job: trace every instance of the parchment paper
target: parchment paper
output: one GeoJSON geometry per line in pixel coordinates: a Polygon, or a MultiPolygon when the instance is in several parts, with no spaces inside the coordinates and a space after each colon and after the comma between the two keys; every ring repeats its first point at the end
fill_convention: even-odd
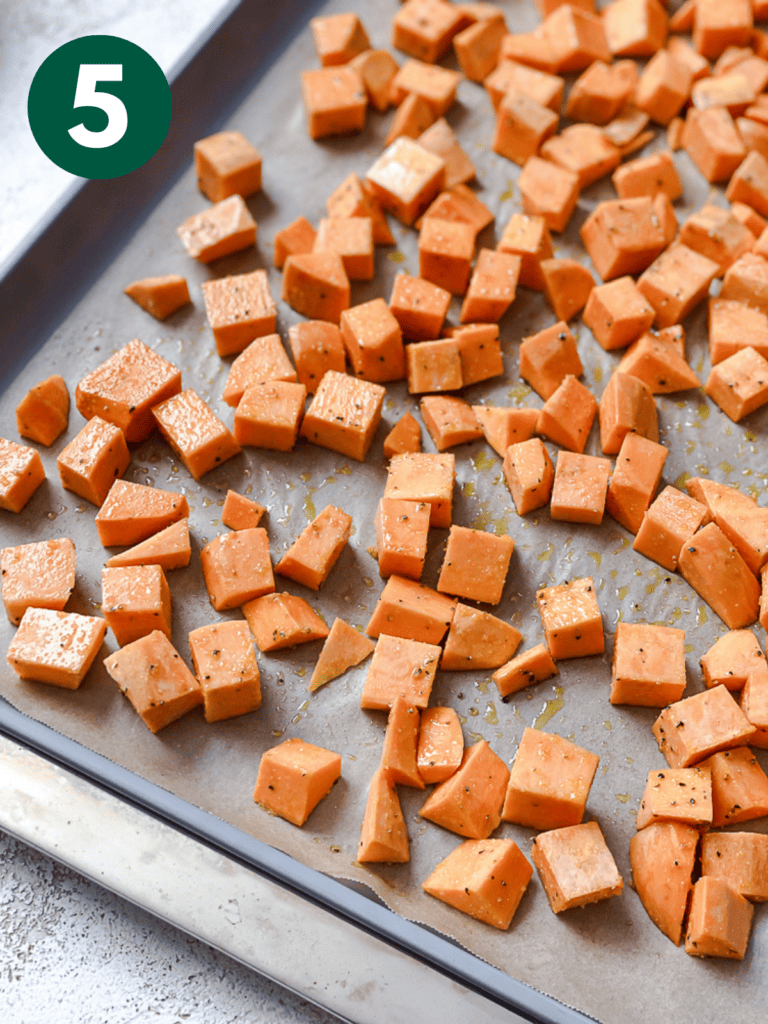
{"type": "MultiPolygon", "coordinates": [[[[518,626],[528,647],[543,640],[534,598],[536,588],[587,574],[595,579],[607,637],[606,656],[563,662],[557,678],[501,701],[489,674],[438,672],[431,703],[453,705],[460,714],[467,744],[485,738],[510,763],[526,724],[554,731],[601,755],[586,813],[600,823],[627,885],[621,897],[554,917],[535,874],[508,933],[495,931],[423,894],[419,884],[461,839],[417,817],[425,793],[399,788],[412,844],[410,865],[359,867],[354,861],[368,785],[379,759],[386,715],[358,708],[366,664],[311,695],[306,689],[320,642],[260,657],[264,702],[258,713],[208,726],[198,710],[153,736],[99,664],[116,645],[110,632],[96,664],[76,693],[17,679],[2,659],[0,690],[17,708],[323,872],[369,886],[397,912],[441,931],[515,977],[607,1023],[657,1024],[663,1012],[682,1024],[708,1016],[738,1021],[765,1015],[768,926],[759,907],[748,958],[740,963],[694,960],[672,945],[651,923],[630,885],[628,846],[647,771],[665,764],[651,733],[655,710],[609,705],[610,655],[617,620],[666,623],[686,629],[688,695],[703,688],[697,660],[726,627],[683,581],[631,550],[631,536],[607,516],[600,528],[551,522],[546,509],[520,519],[515,512],[495,453],[483,440],[457,448],[454,523],[513,535],[516,545],[502,601],[493,611],[518,626]],[[343,753],[342,778],[301,830],[264,812],[251,801],[259,758],[267,747],[294,735],[343,753]]],[[[0,408],[0,434],[15,439],[14,407],[28,388],[52,372],[63,374],[73,395],[78,379],[135,336],[183,368],[183,386],[195,388],[230,426],[233,413],[220,399],[230,360],[219,360],[206,322],[200,284],[210,278],[265,267],[278,300],[282,277],[270,266],[273,233],[302,213],[317,224],[328,194],[352,169],[363,175],[380,151],[391,116],[371,112],[361,135],[313,142],[307,136],[298,78],[301,69],[317,66],[308,27],[284,54],[225,126],[243,131],[264,157],[264,191],[247,201],[260,226],[256,248],[204,267],[187,257],[174,231],[178,224],[208,204],[197,189],[192,164],[92,290],[4,395],[0,408]],[[121,293],[127,282],[165,272],[187,275],[194,302],[161,325],[121,293]]],[[[230,486],[269,506],[267,526],[275,562],[312,517],[330,502],[354,515],[354,534],[319,596],[278,577],[278,587],[305,596],[330,623],[336,615],[364,627],[382,588],[374,556],[374,511],[387,477],[381,439],[404,411],[418,408],[403,382],[388,386],[383,422],[364,465],[302,442],[288,456],[249,448],[196,484],[156,434],[135,450],[126,479],[181,491],[189,498],[194,551],[190,567],[168,573],[173,599],[173,641],[189,663],[188,631],[218,618],[208,603],[199,566],[199,548],[222,531],[219,509],[230,486]]],[[[658,397],[662,441],[670,447],[663,483],[702,473],[760,496],[766,485],[766,410],[735,426],[700,392],[658,397]]],[[[104,553],[93,524],[95,508],[61,487],[54,460],[84,422],[73,406],[68,431],[49,449],[40,448],[48,478],[20,516],[3,515],[3,544],[70,535],[78,547],[77,587],[67,609],[97,615],[104,553]]],[[[492,248],[511,214],[520,209],[516,166],[492,152],[493,109],[482,87],[464,81],[449,119],[478,168],[478,193],[497,216],[478,242],[492,248]]],[[[518,378],[518,341],[555,321],[542,296],[523,289],[500,325],[506,376],[465,390],[469,401],[539,407],[542,401],[518,378]]],[[[419,273],[415,233],[392,221],[396,246],[377,249],[377,275],[372,283],[353,284],[352,304],[389,293],[395,272],[419,273]]],[[[582,325],[577,328],[585,383],[599,396],[620,355],[605,353],[582,325]]],[[[585,190],[566,235],[555,236],[556,252],[584,258],[577,231],[596,202],[615,195],[609,181],[585,190]]],[[[685,181],[685,198],[677,207],[679,221],[704,202],[710,189],[682,152],[674,156],[685,181]]],[[[358,7],[375,47],[388,45],[395,0],[358,7]]],[[[704,381],[708,372],[705,306],[687,321],[690,362],[704,381]]],[[[432,530],[424,582],[435,586],[448,531],[432,530]]],[[[535,25],[539,17],[531,3],[502,3],[514,32],[535,25]]],[[[503,823],[496,835],[513,837],[528,855],[533,831],[503,823]]],[[[281,335],[300,317],[278,301],[281,335]]],[[[0,644],[6,650],[14,629],[2,622],[0,644]]],[[[595,425],[586,452],[601,454],[595,425]]],[[[356,5],[340,0],[327,8],[339,12],[356,5]]],[[[661,136],[645,152],[664,146],[661,136]]]]}

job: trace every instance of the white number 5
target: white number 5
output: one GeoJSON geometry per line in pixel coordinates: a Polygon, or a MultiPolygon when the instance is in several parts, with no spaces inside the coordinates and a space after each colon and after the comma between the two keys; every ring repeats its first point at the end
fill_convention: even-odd
{"type": "Polygon", "coordinates": [[[99,81],[123,81],[123,64],[80,64],[73,107],[94,107],[102,109],[107,115],[108,122],[104,129],[98,132],[92,132],[82,123],[68,130],[70,135],[79,145],[92,149],[101,149],[109,147],[120,141],[127,130],[128,118],[126,107],[119,98],[108,92],[98,91],[96,87],[99,81]]]}

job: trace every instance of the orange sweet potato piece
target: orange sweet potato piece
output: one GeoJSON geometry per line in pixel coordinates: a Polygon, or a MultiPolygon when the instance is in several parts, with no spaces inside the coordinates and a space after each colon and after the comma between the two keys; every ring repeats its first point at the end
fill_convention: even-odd
{"type": "Polygon", "coordinates": [[[368,103],[367,95],[361,76],[356,69],[347,65],[326,67],[301,72],[301,85],[309,135],[313,139],[359,132],[364,128],[368,103]]]}
{"type": "Polygon", "coordinates": [[[102,612],[118,643],[122,647],[156,630],[161,630],[170,640],[171,636],[171,596],[163,570],[159,565],[124,567],[105,567],[102,571],[102,612]]]}
{"type": "Polygon", "coordinates": [[[419,583],[393,574],[388,580],[365,630],[371,636],[377,637],[385,633],[397,637],[416,640],[433,645],[439,644],[448,630],[456,607],[456,601],[419,583]]]}
{"type": "Polygon", "coordinates": [[[18,625],[27,607],[45,608],[59,611],[63,610],[75,585],[76,556],[74,543],[68,538],[57,539],[28,543],[0,550],[0,576],[2,580],[2,598],[9,621],[14,625],[18,625]]]}
{"type": "Polygon", "coordinates": [[[715,523],[710,523],[684,544],[680,552],[678,564],[681,572],[687,581],[731,629],[740,628],[751,624],[757,620],[759,612],[760,587],[756,579],[737,550],[715,523]]]}
{"type": "Polygon", "coordinates": [[[710,360],[714,366],[743,348],[750,346],[762,356],[768,359],[768,316],[760,310],[751,308],[741,302],[713,297],[709,302],[709,322],[708,329],[710,360]]]}
{"type": "Polygon", "coordinates": [[[424,279],[400,272],[395,278],[389,305],[393,314],[398,321],[405,337],[411,340],[418,341],[435,339],[439,336],[451,299],[451,293],[424,279]]]}
{"type": "Polygon", "coordinates": [[[347,64],[356,56],[369,48],[370,44],[367,34],[358,16],[353,13],[340,14],[313,18],[310,22],[315,49],[323,67],[347,64]]]}
{"type": "Polygon", "coordinates": [[[66,384],[60,375],[52,375],[33,387],[24,397],[16,408],[16,423],[19,434],[44,445],[49,446],[67,429],[70,400],[66,384]]]}
{"type": "Polygon", "coordinates": [[[562,447],[578,453],[583,453],[598,409],[598,404],[593,394],[572,375],[568,374],[552,395],[548,397],[539,414],[536,431],[562,447]]]}
{"type": "Polygon", "coordinates": [[[481,82],[490,74],[497,65],[502,39],[506,32],[506,26],[503,12],[499,11],[497,16],[478,20],[453,37],[453,44],[460,67],[464,75],[472,81],[481,82]]]}
{"type": "Polygon", "coordinates": [[[260,674],[253,647],[253,639],[247,623],[240,621],[227,621],[200,627],[189,633],[190,651],[195,672],[203,693],[204,713],[207,722],[218,721],[257,710],[261,704],[260,674]]]}
{"type": "Polygon", "coordinates": [[[658,625],[618,622],[616,629],[613,656],[610,700],[612,704],[628,704],[653,707],[663,707],[682,698],[686,683],[684,646],[685,634],[683,630],[658,625]]]}
{"type": "Polygon", "coordinates": [[[200,190],[214,203],[219,202],[234,194],[238,194],[245,198],[259,191],[261,187],[261,173],[262,161],[259,152],[239,131],[224,131],[196,141],[193,148],[195,167],[200,190]]]}
{"type": "Polygon", "coordinates": [[[463,295],[467,289],[474,252],[475,234],[472,226],[464,222],[424,218],[418,240],[420,276],[455,295],[463,295]]]}
{"type": "Polygon", "coordinates": [[[104,639],[107,624],[102,618],[44,608],[29,607],[26,611],[8,649],[7,662],[22,679],[30,679],[73,690],[78,688],[94,659],[104,639]]]}
{"type": "Polygon", "coordinates": [[[498,322],[514,301],[520,271],[521,257],[512,254],[485,249],[480,249],[459,317],[461,323],[498,322]]]}
{"type": "Polygon", "coordinates": [[[148,539],[108,559],[104,564],[108,567],[118,567],[152,565],[160,566],[164,571],[189,565],[191,550],[189,535],[188,520],[184,518],[159,531],[148,539]]]}
{"type": "Polygon", "coordinates": [[[667,18],[665,10],[657,0],[619,0],[604,10],[603,20],[607,42],[613,55],[640,57],[651,56],[664,45],[667,33],[667,18]]]}
{"type": "Polygon", "coordinates": [[[156,534],[167,527],[189,517],[189,509],[186,497],[181,494],[123,480],[115,480],[95,519],[100,541],[106,547],[136,544],[156,534]]]}
{"type": "Polygon", "coordinates": [[[247,389],[255,385],[273,381],[296,383],[297,375],[288,358],[279,335],[274,332],[255,339],[238,355],[231,365],[222,395],[223,400],[232,407],[237,407],[247,389]]]}
{"type": "Polygon", "coordinates": [[[716,828],[762,817],[768,814],[768,778],[748,746],[738,746],[732,749],[717,752],[699,763],[699,767],[710,771],[712,779],[713,824],[716,828]]]}
{"type": "Polygon", "coordinates": [[[472,409],[487,441],[496,452],[504,458],[509,446],[528,440],[533,437],[538,416],[538,409],[520,409],[480,405],[474,405],[472,409]]]}
{"type": "Polygon", "coordinates": [[[342,259],[337,253],[314,251],[306,254],[298,253],[287,257],[284,264],[282,298],[297,312],[309,319],[323,320],[338,324],[343,310],[348,309],[350,304],[350,284],[342,259]]]}
{"type": "Polygon", "coordinates": [[[443,563],[437,586],[438,591],[492,604],[498,604],[501,599],[514,545],[513,539],[508,536],[500,536],[484,531],[453,525],[450,530],[443,563]]]}
{"type": "Polygon", "coordinates": [[[423,789],[425,785],[418,771],[417,764],[418,737],[420,726],[420,710],[403,696],[396,696],[390,708],[382,751],[381,767],[392,783],[423,789]]]}
{"type": "Polygon", "coordinates": [[[694,885],[689,913],[685,945],[686,953],[693,956],[715,956],[742,961],[745,956],[755,910],[746,899],[734,890],[724,880],[710,876],[701,877],[694,885]]]}
{"type": "Polygon", "coordinates": [[[486,612],[470,607],[459,602],[456,607],[439,667],[444,670],[468,670],[497,668],[512,657],[522,638],[520,632],[510,624],[486,612]]]}
{"type": "Polygon", "coordinates": [[[200,551],[201,566],[212,605],[218,611],[231,609],[262,595],[273,593],[275,588],[273,573],[269,553],[269,543],[266,530],[259,527],[223,534],[213,540],[200,551]]]}
{"type": "Polygon", "coordinates": [[[282,269],[288,257],[294,255],[307,254],[312,252],[316,235],[316,231],[310,222],[304,217],[300,216],[284,228],[275,233],[273,244],[273,264],[278,269],[282,269]]]}
{"type": "Polygon", "coordinates": [[[765,668],[765,657],[756,636],[750,629],[730,630],[721,637],[702,655],[700,662],[705,684],[708,688],[723,684],[728,690],[737,691],[744,687],[753,671],[765,668]]]}
{"type": "Polygon", "coordinates": [[[401,6],[392,23],[392,42],[393,46],[425,62],[434,63],[444,55],[450,46],[451,41],[466,23],[460,10],[444,0],[412,0],[408,4],[401,6]]]}
{"type": "Polygon", "coordinates": [[[483,740],[465,749],[460,767],[450,778],[437,785],[420,810],[420,816],[456,833],[472,839],[487,839],[500,822],[504,795],[509,778],[509,770],[506,765],[493,751],[487,742],[483,740]]]}
{"type": "Polygon", "coordinates": [[[598,126],[585,124],[576,124],[566,128],[558,135],[542,144],[540,152],[545,158],[576,175],[579,189],[585,188],[610,173],[620,164],[621,152],[598,126]]]}
{"type": "Polygon", "coordinates": [[[420,412],[425,425],[437,449],[441,452],[453,446],[477,439],[483,435],[470,405],[462,399],[448,396],[431,395],[423,398],[420,404],[420,412]]]}
{"type": "Polygon", "coordinates": [[[408,345],[405,351],[409,393],[418,394],[437,391],[456,390],[463,385],[462,368],[458,342],[451,338],[432,341],[418,342],[408,345]]]}
{"type": "Polygon", "coordinates": [[[262,652],[272,651],[328,637],[329,631],[323,620],[318,616],[304,599],[287,593],[267,593],[244,603],[242,609],[257,645],[262,652]]]}
{"type": "Polygon", "coordinates": [[[712,823],[712,783],[710,771],[697,766],[692,768],[654,770],[649,772],[645,788],[636,819],[636,828],[640,830],[655,822],[677,821],[697,827],[709,827],[712,823]]]}
{"type": "Polygon", "coordinates": [[[533,838],[532,857],[553,912],[557,914],[565,910],[586,905],[620,894],[623,888],[623,881],[598,824],[594,821],[551,830],[533,838]]]}
{"type": "Polygon", "coordinates": [[[191,300],[186,279],[179,275],[165,275],[165,276],[145,278],[131,283],[124,290],[125,294],[132,298],[137,304],[159,320],[164,320],[185,305],[189,304],[191,300]]]}
{"type": "Polygon", "coordinates": [[[553,255],[552,245],[547,222],[543,216],[530,216],[523,214],[513,214],[506,226],[497,247],[500,251],[520,256],[521,262],[518,284],[536,290],[543,290],[543,278],[540,268],[541,261],[553,255]]]}
{"type": "Polygon", "coordinates": [[[257,225],[240,194],[234,194],[203,211],[189,218],[177,228],[177,233],[189,255],[203,264],[208,264],[218,259],[254,245],[257,232],[257,225]]]}
{"type": "Polygon", "coordinates": [[[253,528],[258,526],[267,509],[258,503],[232,490],[228,490],[225,499],[221,519],[222,524],[234,530],[253,528]]]}
{"type": "Polygon", "coordinates": [[[720,294],[720,299],[740,301],[751,307],[768,314],[768,261],[756,252],[744,253],[726,272],[720,294]]]}
{"type": "Polygon", "coordinates": [[[152,412],[161,432],[196,481],[225,461],[240,453],[240,447],[224,424],[194,390],[189,389],[153,407],[152,412]]]}
{"type": "Polygon", "coordinates": [[[380,768],[374,774],[370,786],[363,819],[357,855],[358,863],[380,862],[393,863],[404,863],[409,861],[408,835],[395,784],[391,782],[385,771],[380,768]]]}
{"type": "Polygon", "coordinates": [[[389,108],[391,100],[391,84],[399,66],[388,51],[380,49],[365,49],[354,57],[350,63],[360,75],[368,95],[369,104],[379,111],[384,112],[389,108]]]}
{"type": "Polygon", "coordinates": [[[384,497],[427,502],[431,506],[430,522],[432,526],[449,527],[451,523],[453,492],[455,476],[455,458],[453,454],[406,453],[391,457],[384,497]]]}
{"type": "Polygon", "coordinates": [[[340,322],[342,340],[356,376],[371,381],[382,383],[401,379],[405,374],[405,362],[401,328],[398,321],[382,298],[377,298],[342,312],[340,322]]]}
{"type": "Polygon", "coordinates": [[[229,276],[204,282],[202,286],[208,322],[212,330],[218,355],[223,356],[241,352],[254,339],[274,334],[276,327],[276,307],[271,295],[266,271],[260,269],[249,273],[229,276]]]}
{"type": "Polygon", "coordinates": [[[398,454],[421,452],[421,427],[417,421],[410,412],[403,415],[387,435],[384,441],[383,449],[385,457],[389,458],[398,454]]]}
{"type": "Polygon", "coordinates": [[[654,197],[661,193],[667,196],[671,202],[681,197],[683,188],[671,153],[664,151],[645,157],[641,157],[620,166],[611,177],[617,192],[621,198],[630,198],[644,196],[654,197]]]}
{"type": "Polygon", "coordinates": [[[348,540],[352,524],[352,517],[339,508],[329,505],[308,525],[276,565],[275,572],[317,591],[325,582],[348,540]]]}
{"type": "Polygon", "coordinates": [[[417,141],[425,149],[444,160],[445,166],[445,174],[444,187],[449,190],[456,186],[472,180],[476,175],[476,169],[472,161],[460,144],[455,134],[445,119],[441,117],[423,131],[418,137],[417,141]]]}
{"type": "Polygon", "coordinates": [[[456,184],[441,192],[429,206],[416,226],[420,228],[425,221],[429,219],[466,223],[472,227],[475,237],[495,219],[493,213],[477,196],[473,191],[464,184],[456,184]]]}
{"type": "Polygon", "coordinates": [[[385,388],[379,384],[359,380],[346,374],[328,370],[323,377],[302,422],[300,434],[311,442],[361,461],[365,459],[380,420],[385,388]]]}
{"type": "Polygon", "coordinates": [[[289,452],[295,446],[304,409],[307,391],[303,384],[273,380],[247,387],[236,408],[233,429],[234,440],[237,444],[289,452]]]}
{"type": "Polygon", "coordinates": [[[596,60],[610,61],[610,50],[602,19],[590,11],[566,4],[559,7],[547,16],[541,27],[544,33],[552,69],[559,74],[583,70],[596,60]]]}
{"type": "Polygon", "coordinates": [[[497,110],[496,128],[492,144],[493,151],[522,166],[530,158],[535,156],[542,144],[556,132],[559,119],[558,114],[535,100],[529,95],[511,86],[503,96],[497,110]]]}
{"type": "Polygon", "coordinates": [[[717,686],[676,702],[663,710],[653,725],[653,731],[662,752],[672,768],[688,767],[700,763],[711,754],[742,745],[752,737],[754,729],[725,686],[717,686]]]}
{"type": "Polygon", "coordinates": [[[575,260],[568,258],[555,258],[542,261],[541,269],[544,280],[544,291],[548,302],[559,321],[568,321],[580,312],[585,306],[594,287],[594,280],[589,270],[575,260]]]}
{"type": "Polygon", "coordinates": [[[293,737],[264,752],[261,758],[253,800],[270,813],[284,818],[294,824],[301,826],[323,798],[327,796],[341,774],[341,755],[293,737]]]}
{"type": "Polygon", "coordinates": [[[680,242],[717,263],[722,275],[742,255],[754,246],[754,235],[730,212],[712,204],[707,204],[685,221],[680,232],[680,242]]]}
{"type": "Polygon", "coordinates": [[[711,521],[711,517],[706,506],[673,487],[667,486],[646,511],[632,547],[670,571],[677,570],[681,549],[694,535],[697,530],[711,521]]]}
{"type": "Polygon", "coordinates": [[[533,438],[511,445],[506,452],[503,463],[503,471],[518,514],[523,515],[548,503],[550,498],[554,479],[554,468],[550,457],[540,438],[533,438]]]}
{"type": "Polygon", "coordinates": [[[94,415],[71,442],[61,451],[57,461],[62,486],[99,507],[103,504],[116,478],[123,476],[130,462],[130,455],[122,429],[94,415]]]}
{"type": "Polygon", "coordinates": [[[537,591],[536,598],[545,633],[546,645],[555,660],[604,653],[604,635],[601,615],[596,597],[594,583],[590,577],[584,577],[537,591]]]}
{"type": "Polygon", "coordinates": [[[559,451],[550,500],[550,517],[555,520],[599,525],[603,518],[608,482],[611,470],[609,460],[567,451],[559,451]]]}
{"type": "Polygon", "coordinates": [[[705,57],[710,60],[719,57],[728,46],[745,46],[749,43],[753,23],[751,3],[746,0],[723,0],[719,3],[714,0],[698,0],[693,27],[693,40],[695,48],[705,57]]]}
{"type": "Polygon", "coordinates": [[[655,312],[629,275],[592,288],[583,311],[583,319],[601,346],[608,351],[624,347],[650,329],[655,316],[655,312]]]}
{"type": "Polygon", "coordinates": [[[609,65],[599,60],[592,63],[574,83],[569,95],[565,112],[567,116],[573,120],[605,125],[618,115],[631,95],[635,84],[619,64],[609,65]]]}
{"type": "Polygon", "coordinates": [[[705,386],[706,394],[714,400],[730,419],[736,423],[768,402],[768,360],[748,345],[722,361],[712,368],[705,386]]]}
{"type": "Polygon", "coordinates": [[[606,511],[618,522],[632,533],[637,534],[658,487],[668,453],[667,448],[631,432],[625,435],[617,456],[606,499],[606,511]]]}
{"type": "Polygon", "coordinates": [[[343,674],[350,668],[360,663],[373,653],[375,644],[340,618],[335,618],[319,656],[309,683],[308,690],[313,691],[343,674]]]}
{"type": "Polygon", "coordinates": [[[483,84],[490,97],[496,111],[504,96],[511,87],[526,94],[542,105],[557,113],[561,110],[564,88],[564,79],[526,66],[511,59],[503,59],[485,79],[483,84]]]}
{"type": "MultiPolygon", "coordinates": [[[[334,191],[325,202],[329,217],[336,218],[364,217],[371,220],[373,244],[394,244],[394,239],[384,214],[378,202],[372,195],[367,185],[353,171],[334,191]]],[[[385,51],[368,51],[369,54],[379,53],[391,60],[385,51]]]]}
{"type": "Polygon", "coordinates": [[[405,137],[401,137],[393,141],[368,171],[366,181],[383,208],[391,212],[407,226],[411,225],[427,208],[445,185],[445,161],[413,140],[405,137]]]}
{"type": "Polygon", "coordinates": [[[616,371],[611,376],[601,398],[599,408],[599,417],[601,448],[605,454],[617,454],[624,439],[630,433],[635,433],[657,443],[659,438],[657,409],[651,390],[644,382],[635,377],[616,371]]]}
{"type": "Polygon", "coordinates": [[[732,888],[751,901],[764,902],[768,899],[768,835],[748,832],[712,832],[702,836],[701,851],[701,875],[718,877],[729,884],[732,888]]]}
{"type": "Polygon", "coordinates": [[[730,113],[723,107],[713,107],[703,110],[690,107],[687,113],[682,134],[682,146],[698,169],[709,182],[713,183],[727,180],[746,156],[747,150],[730,113]]]}
{"type": "MultiPolygon", "coordinates": [[[[569,168],[532,154],[525,162],[518,181],[523,209],[530,217],[542,217],[549,231],[564,232],[576,207],[580,188],[578,175],[569,168]]],[[[543,279],[541,284],[534,284],[528,286],[543,288],[543,279]]],[[[545,257],[552,257],[550,251],[545,257]]],[[[526,284],[525,280],[521,278],[521,283],[526,284]]],[[[539,279],[537,274],[533,280],[539,279]]]]}
{"type": "Polygon", "coordinates": [[[349,280],[372,280],[375,271],[373,227],[371,217],[325,218],[320,220],[313,246],[313,253],[334,253],[339,255],[349,280]]]}
{"type": "Polygon", "coordinates": [[[427,707],[441,651],[435,644],[380,633],[362,691],[360,706],[365,709],[388,710],[397,696],[405,698],[408,703],[422,709],[427,707]]]}
{"type": "Polygon", "coordinates": [[[658,334],[646,333],[630,346],[617,368],[619,372],[635,377],[646,385],[653,394],[663,394],[700,387],[699,379],[687,363],[676,345],[658,334]]]}
{"type": "Polygon", "coordinates": [[[453,708],[445,707],[428,707],[422,713],[417,752],[417,766],[420,775],[425,784],[444,782],[454,774],[461,764],[464,747],[463,737],[458,716],[453,708]]]}
{"type": "Polygon", "coordinates": [[[580,230],[581,237],[590,258],[602,281],[642,273],[664,249],[667,243],[663,226],[658,216],[653,199],[649,196],[640,196],[635,198],[602,201],[591,213],[580,230]]]}
{"type": "Polygon", "coordinates": [[[570,373],[575,377],[582,375],[583,368],[572,333],[563,320],[531,336],[524,338],[520,345],[519,355],[520,363],[520,376],[527,380],[542,398],[549,399],[570,373]]]}
{"type": "Polygon", "coordinates": [[[630,859],[635,889],[646,911],[654,923],[675,945],[679,945],[682,937],[684,919],[692,889],[692,879],[699,840],[699,830],[689,825],[677,822],[652,824],[634,835],[630,842],[630,859]]]}
{"type": "Polygon", "coordinates": [[[426,555],[430,516],[430,507],[427,503],[384,497],[379,502],[375,520],[379,569],[380,576],[385,578],[394,574],[418,580],[421,576],[426,555]]]}

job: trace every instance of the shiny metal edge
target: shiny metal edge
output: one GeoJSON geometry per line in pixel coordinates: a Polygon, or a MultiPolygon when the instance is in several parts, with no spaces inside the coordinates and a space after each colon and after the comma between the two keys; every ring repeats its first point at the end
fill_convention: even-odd
{"type": "Polygon", "coordinates": [[[175,927],[215,948],[351,1024],[381,1024],[395,1020],[443,1021],[464,1018],[475,1024],[523,1024],[525,1018],[490,1001],[345,920],[287,890],[8,739],[0,735],[0,828],[175,927]]]}

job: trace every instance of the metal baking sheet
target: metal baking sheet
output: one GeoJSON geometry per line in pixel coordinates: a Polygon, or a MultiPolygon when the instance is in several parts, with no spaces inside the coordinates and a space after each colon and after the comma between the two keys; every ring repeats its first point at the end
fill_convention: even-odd
{"type": "MultiPolygon", "coordinates": [[[[400,791],[412,841],[410,865],[364,868],[354,862],[360,820],[383,734],[384,716],[358,709],[365,665],[311,696],[305,687],[319,648],[309,645],[260,659],[265,698],[259,713],[209,727],[196,713],[152,737],[98,667],[75,695],[0,675],[6,730],[19,732],[15,708],[49,729],[35,746],[126,794],[197,835],[210,838],[210,820],[221,822],[232,852],[262,869],[276,850],[291,857],[283,882],[303,868],[323,871],[302,891],[325,902],[332,876],[370,887],[398,914],[389,916],[389,938],[415,952],[398,931],[419,920],[473,952],[466,963],[496,965],[496,985],[480,985],[490,996],[550,1021],[570,1012],[552,1001],[540,1004],[536,989],[609,1024],[623,1019],[627,1004],[640,1024],[656,1018],[643,999],[651,973],[665,991],[664,1007],[684,1022],[697,1019],[696,998],[730,1013],[762,1006],[765,928],[758,924],[748,959],[741,965],[693,962],[654,929],[628,885],[620,898],[556,919],[534,879],[508,934],[499,934],[422,895],[419,883],[458,840],[418,818],[422,794],[400,791]],[[250,798],[260,751],[288,736],[300,736],[343,752],[343,778],[301,831],[256,809],[250,798]],[[50,745],[59,732],[68,752],[50,745]]],[[[232,413],[219,399],[228,366],[216,357],[202,307],[200,284],[210,278],[265,266],[277,298],[281,277],[271,267],[270,243],[275,231],[302,213],[317,223],[327,195],[353,169],[363,174],[379,153],[390,116],[372,115],[359,136],[312,142],[306,134],[298,84],[299,70],[317,65],[306,21],[315,6],[270,9],[254,2],[237,9],[175,80],[173,132],[153,161],[126,181],[86,184],[15,266],[1,287],[12,316],[6,349],[8,389],[0,407],[0,434],[13,437],[13,407],[27,388],[49,372],[62,372],[70,385],[132,337],[139,337],[183,368],[185,386],[195,387],[229,423],[232,413]],[[264,156],[264,190],[248,202],[260,226],[256,249],[204,267],[186,258],[174,227],[205,206],[190,166],[191,142],[219,127],[237,128],[253,140],[264,156]],[[127,281],[170,271],[187,275],[195,303],[160,326],[121,294],[127,281]]],[[[386,474],[380,444],[388,425],[416,403],[401,383],[388,388],[383,425],[363,466],[303,443],[289,457],[250,449],[195,484],[156,437],[136,449],[126,478],[185,492],[190,503],[195,552],[191,568],[170,574],[174,605],[174,641],[186,657],[186,632],[213,619],[196,565],[198,549],[221,530],[219,507],[228,486],[248,493],[269,507],[268,526],[274,559],[325,504],[339,504],[354,516],[355,533],[322,593],[308,598],[330,620],[335,614],[364,626],[382,587],[373,555],[373,514],[386,474]]],[[[671,622],[686,629],[690,691],[700,688],[696,660],[724,627],[683,582],[631,551],[629,535],[608,519],[598,528],[552,523],[545,511],[520,520],[513,510],[496,455],[482,441],[458,448],[454,522],[513,535],[517,547],[498,614],[514,622],[530,645],[542,639],[532,597],[537,586],[583,575],[593,575],[609,639],[618,620],[671,622]]],[[[457,706],[468,743],[483,736],[509,762],[525,725],[544,726],[601,754],[601,764],[587,810],[601,825],[626,881],[630,878],[627,849],[646,772],[662,763],[650,733],[653,711],[607,704],[610,647],[605,657],[562,663],[560,677],[501,704],[491,681],[465,673],[439,673],[432,702],[457,706]]],[[[760,492],[766,483],[757,447],[765,428],[765,413],[734,427],[701,394],[659,399],[662,438],[671,446],[665,481],[703,470],[760,492]]],[[[5,532],[9,542],[70,534],[78,546],[78,585],[69,608],[90,612],[99,606],[102,550],[94,534],[91,507],[59,487],[54,457],[83,423],[73,410],[69,432],[43,456],[49,480],[5,532]]],[[[496,215],[496,234],[519,205],[514,184],[519,169],[490,151],[493,114],[482,88],[465,81],[449,118],[478,167],[478,193],[496,215]]],[[[541,403],[517,377],[517,341],[553,321],[541,296],[523,291],[501,325],[506,377],[467,389],[470,400],[535,407],[541,403]]],[[[389,292],[395,272],[418,267],[414,233],[393,224],[397,245],[378,251],[376,281],[353,287],[353,304],[389,292]]],[[[578,341],[588,385],[599,395],[617,358],[602,351],[582,327],[578,341]]],[[[585,192],[558,252],[581,255],[578,228],[596,202],[613,193],[603,182],[585,192]]],[[[386,45],[395,1],[360,9],[374,45],[386,45]]],[[[446,941],[418,928],[424,958],[445,970],[456,969],[446,941]]],[[[691,362],[701,375],[707,366],[703,311],[688,323],[691,362]]],[[[709,190],[680,156],[687,191],[678,216],[702,203],[709,190]]],[[[433,531],[424,582],[435,584],[446,531],[433,531]]],[[[533,6],[504,5],[515,29],[536,23],[533,6]]],[[[531,831],[504,824],[502,831],[530,850],[531,831]]],[[[338,886],[336,910],[346,913],[358,895],[338,886]]],[[[360,896],[360,924],[382,908],[360,896]]],[[[300,318],[280,303],[280,333],[300,318]]],[[[491,227],[479,244],[495,245],[491,227]]],[[[600,454],[595,433],[586,451],[600,454]]],[[[335,0],[325,10],[349,9],[335,0]]]]}

